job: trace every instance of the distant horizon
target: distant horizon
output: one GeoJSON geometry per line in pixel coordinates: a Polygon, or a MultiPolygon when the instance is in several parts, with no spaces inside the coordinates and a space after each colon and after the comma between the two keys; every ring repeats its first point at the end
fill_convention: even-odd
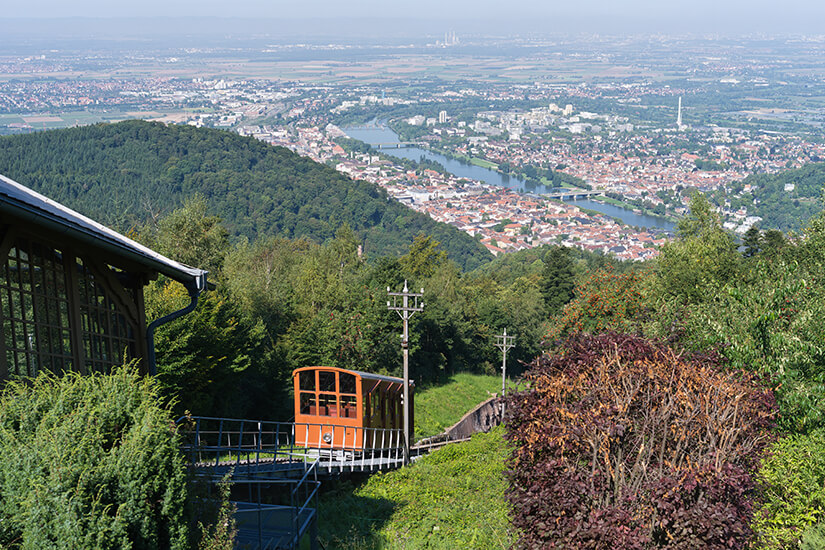
{"type": "Polygon", "coordinates": [[[289,13],[278,16],[263,15],[259,17],[200,14],[183,15],[165,14],[124,15],[120,14],[34,15],[3,15],[0,19],[0,32],[10,36],[40,39],[53,37],[77,39],[111,37],[168,37],[184,35],[245,35],[259,37],[276,37],[385,38],[403,39],[442,34],[450,29],[456,33],[505,36],[535,35],[540,36],[561,36],[588,33],[609,35],[678,35],[701,36],[716,35],[727,37],[755,36],[778,37],[800,35],[825,38],[821,21],[825,21],[825,5],[814,15],[797,20],[784,16],[763,20],[743,17],[734,22],[705,14],[677,17],[666,16],[661,13],[577,14],[554,18],[534,18],[513,16],[490,19],[481,16],[457,18],[410,17],[390,14],[313,16],[289,13]]]}

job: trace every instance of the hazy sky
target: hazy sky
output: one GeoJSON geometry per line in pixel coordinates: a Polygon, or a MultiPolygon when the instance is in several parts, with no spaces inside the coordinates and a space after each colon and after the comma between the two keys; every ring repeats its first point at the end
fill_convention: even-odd
{"type": "Polygon", "coordinates": [[[693,30],[728,28],[738,31],[785,32],[794,30],[825,33],[825,3],[821,0],[505,0],[366,0],[352,1],[330,0],[144,0],[129,2],[106,0],[26,0],[5,2],[0,19],[16,18],[67,17],[180,17],[201,16],[280,19],[305,18],[412,18],[454,25],[482,24],[495,26],[498,21],[524,20],[530,27],[563,28],[566,23],[578,25],[589,20],[600,26],[625,25],[643,26],[647,24],[677,28],[683,25],[693,30]]]}
{"type": "Polygon", "coordinates": [[[339,0],[165,0],[142,0],[138,2],[121,2],[108,0],[27,0],[6,3],[1,17],[128,16],[185,16],[189,15],[216,16],[265,17],[372,16],[383,14],[392,17],[419,17],[427,15],[455,18],[494,18],[504,16],[552,17],[557,14],[609,15],[613,14],[646,15],[674,15],[701,12],[707,17],[740,15],[745,18],[825,15],[825,8],[820,0],[575,0],[571,1],[545,0],[412,0],[405,2],[382,0],[343,1],[339,0]]]}

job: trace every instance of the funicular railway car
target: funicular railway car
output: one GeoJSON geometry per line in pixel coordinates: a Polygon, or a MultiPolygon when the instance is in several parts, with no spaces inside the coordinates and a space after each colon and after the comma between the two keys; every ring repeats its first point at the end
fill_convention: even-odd
{"type": "MultiPolygon", "coordinates": [[[[295,444],[301,447],[357,451],[400,444],[400,439],[403,428],[403,379],[363,372],[323,366],[311,366],[293,370],[295,423],[295,444]]],[[[413,425],[414,384],[410,381],[410,426],[413,425]]]]}

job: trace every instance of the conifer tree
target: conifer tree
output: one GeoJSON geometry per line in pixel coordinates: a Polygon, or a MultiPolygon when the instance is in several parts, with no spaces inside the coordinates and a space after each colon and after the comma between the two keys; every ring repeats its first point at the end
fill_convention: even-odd
{"type": "Polygon", "coordinates": [[[743,254],[744,257],[752,257],[761,251],[762,247],[762,236],[759,230],[756,226],[751,226],[744,235],[743,242],[744,249],[743,254]]]}
{"type": "Polygon", "coordinates": [[[573,297],[574,281],[573,266],[569,248],[561,246],[553,246],[545,256],[542,277],[542,293],[546,305],[550,314],[555,314],[561,311],[562,307],[570,301],[573,297]]]}

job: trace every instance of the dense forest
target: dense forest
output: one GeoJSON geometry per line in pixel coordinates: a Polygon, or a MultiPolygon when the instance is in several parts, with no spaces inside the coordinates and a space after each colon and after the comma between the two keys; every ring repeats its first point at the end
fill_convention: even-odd
{"type": "Polygon", "coordinates": [[[195,193],[205,197],[209,213],[221,217],[231,236],[251,239],[273,236],[289,238],[306,237],[320,243],[333,238],[341,224],[349,224],[366,253],[373,257],[402,254],[417,234],[428,234],[439,241],[452,260],[469,270],[492,258],[483,246],[466,234],[446,224],[439,223],[392,200],[380,188],[368,183],[349,179],[333,169],[278,147],[226,131],[135,121],[128,121],[0,138],[0,173],[112,227],[124,230],[156,220],[180,206],[195,193]]]}
{"type": "MultiPolygon", "coordinates": [[[[605,256],[556,247],[534,249],[497,259],[472,272],[463,272],[431,236],[417,236],[404,255],[378,257],[369,262],[358,251],[358,240],[349,225],[340,227],[334,238],[320,245],[307,239],[264,238],[231,246],[220,218],[208,215],[205,200],[196,197],[158,222],[141,228],[132,235],[172,258],[209,269],[217,290],[207,293],[194,313],[160,328],[156,336],[160,378],[167,396],[178,400],[179,409],[224,416],[286,419],[291,415],[290,376],[293,369],[309,365],[326,365],[398,375],[401,367],[400,318],[386,307],[388,287],[398,291],[407,280],[412,288],[424,288],[425,309],[411,319],[411,371],[419,387],[440,383],[459,371],[495,374],[501,358],[492,338],[505,328],[519,340],[510,354],[512,375],[540,351],[548,317],[572,298],[574,281],[596,267],[609,266],[617,270],[631,268],[605,256]]],[[[151,320],[183,306],[188,298],[180,285],[161,280],[152,283],[147,290],[147,315],[151,320]]]]}

